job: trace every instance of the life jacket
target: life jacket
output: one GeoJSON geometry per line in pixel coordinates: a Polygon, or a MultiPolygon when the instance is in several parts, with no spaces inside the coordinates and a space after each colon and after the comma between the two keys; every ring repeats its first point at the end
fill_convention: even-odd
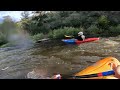
{"type": "Polygon", "coordinates": [[[76,39],[81,41],[86,37],[83,35],[79,36],[77,36],[76,39]]]}

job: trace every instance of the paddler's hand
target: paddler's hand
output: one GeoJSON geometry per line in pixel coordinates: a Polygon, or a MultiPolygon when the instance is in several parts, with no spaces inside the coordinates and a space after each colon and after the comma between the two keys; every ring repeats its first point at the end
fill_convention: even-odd
{"type": "Polygon", "coordinates": [[[120,79],[120,65],[119,65],[114,69],[115,75],[115,77],[119,79],[120,79]]]}
{"type": "Polygon", "coordinates": [[[111,68],[114,70],[115,74],[114,76],[119,79],[120,79],[120,65],[115,65],[117,64],[110,63],[111,68]]]}
{"type": "Polygon", "coordinates": [[[61,75],[60,74],[56,74],[52,76],[52,79],[61,79],[61,75]]]}

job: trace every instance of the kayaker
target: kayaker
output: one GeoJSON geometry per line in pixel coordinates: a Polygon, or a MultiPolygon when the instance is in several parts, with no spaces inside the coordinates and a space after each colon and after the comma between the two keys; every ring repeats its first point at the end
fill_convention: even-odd
{"type": "Polygon", "coordinates": [[[85,35],[84,37],[83,32],[79,32],[77,37],[75,39],[84,41],[85,39],[85,35]]]}

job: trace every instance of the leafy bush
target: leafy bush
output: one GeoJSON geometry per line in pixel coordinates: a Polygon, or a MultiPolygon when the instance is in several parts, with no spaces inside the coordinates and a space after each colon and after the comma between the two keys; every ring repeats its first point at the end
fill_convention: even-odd
{"type": "Polygon", "coordinates": [[[52,31],[50,31],[48,35],[50,35],[48,37],[53,38],[56,39],[54,38],[59,38],[60,39],[64,38],[64,35],[76,36],[79,31],[82,31],[82,29],[70,27],[63,27],[65,28],[55,29],[52,31]]]}
{"type": "Polygon", "coordinates": [[[33,41],[37,41],[44,38],[44,34],[42,33],[38,33],[40,34],[37,34],[33,36],[32,37],[33,41]]]}
{"type": "Polygon", "coordinates": [[[48,34],[48,38],[54,39],[53,38],[53,31],[51,29],[48,34]]]}
{"type": "Polygon", "coordinates": [[[101,29],[100,29],[95,25],[91,25],[86,31],[85,29],[85,34],[86,32],[87,36],[99,36],[101,33],[102,32],[101,29]]]}
{"type": "Polygon", "coordinates": [[[110,22],[107,17],[108,16],[103,15],[99,17],[98,22],[98,27],[102,29],[108,29],[109,25],[109,21],[110,22]]]}
{"type": "Polygon", "coordinates": [[[8,42],[7,37],[5,34],[1,33],[0,34],[0,45],[6,44],[8,42]]]}
{"type": "Polygon", "coordinates": [[[109,33],[107,33],[111,36],[115,36],[120,35],[120,24],[118,25],[115,27],[116,26],[111,26],[109,29],[109,33]]]}

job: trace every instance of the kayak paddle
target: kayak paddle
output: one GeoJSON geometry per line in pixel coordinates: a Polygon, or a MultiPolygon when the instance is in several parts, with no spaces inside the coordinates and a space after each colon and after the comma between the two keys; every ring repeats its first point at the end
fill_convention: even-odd
{"type": "Polygon", "coordinates": [[[67,38],[74,38],[74,36],[63,35],[67,38]]]}
{"type": "MultiPolygon", "coordinates": [[[[94,74],[83,75],[79,76],[67,76],[70,78],[77,79],[82,78],[80,79],[85,78],[89,78],[96,77],[105,76],[114,75],[116,73],[112,70],[110,71],[102,72],[94,74]]],[[[64,75],[62,79],[65,79],[64,75]]]]}

